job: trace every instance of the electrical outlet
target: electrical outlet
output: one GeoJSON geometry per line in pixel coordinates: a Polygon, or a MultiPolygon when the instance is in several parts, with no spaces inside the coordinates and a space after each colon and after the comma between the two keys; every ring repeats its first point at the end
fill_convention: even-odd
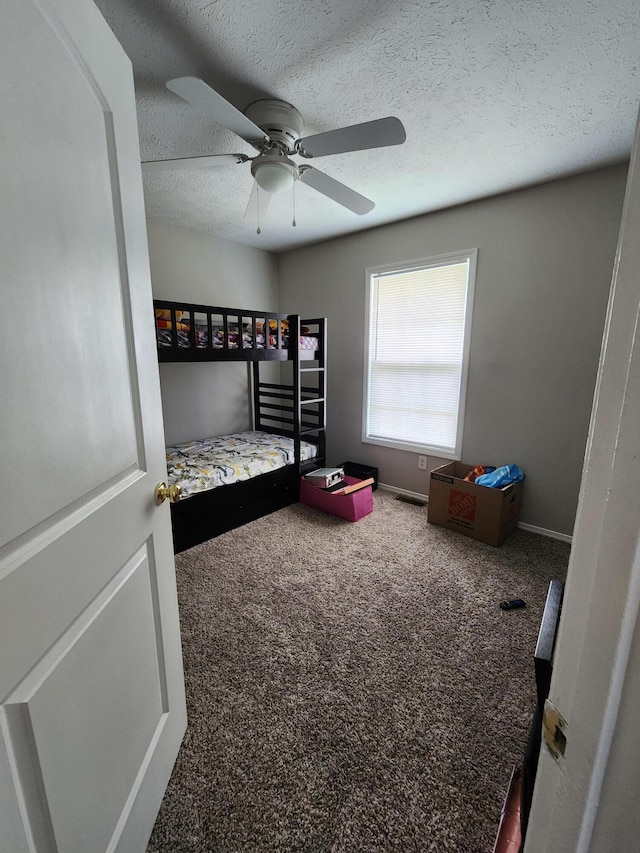
{"type": "Polygon", "coordinates": [[[427,468],[427,456],[422,455],[418,455],[418,469],[422,470],[426,470],[427,468]]]}

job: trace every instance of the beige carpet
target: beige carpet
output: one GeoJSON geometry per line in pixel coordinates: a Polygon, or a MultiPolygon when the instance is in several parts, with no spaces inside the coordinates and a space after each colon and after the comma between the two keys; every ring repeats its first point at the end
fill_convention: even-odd
{"type": "Polygon", "coordinates": [[[426,523],[426,509],[402,503],[378,490],[373,514],[353,525],[297,504],[178,555],[177,566],[189,718],[189,727],[149,845],[150,853],[211,853],[215,851],[341,851],[432,851],[458,853],[491,852],[511,768],[521,758],[534,702],[533,653],[549,580],[565,576],[569,545],[520,531],[496,549],[426,523]],[[527,609],[505,613],[497,607],[502,598],[524,597],[527,609]]]}

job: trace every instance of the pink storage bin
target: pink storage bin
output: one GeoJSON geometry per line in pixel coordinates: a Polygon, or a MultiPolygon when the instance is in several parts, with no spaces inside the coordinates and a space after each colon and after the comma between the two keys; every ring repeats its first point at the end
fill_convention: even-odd
{"type": "MultiPolygon", "coordinates": [[[[301,477],[300,488],[300,502],[306,505],[323,511],[329,514],[340,517],[351,522],[355,522],[373,511],[372,487],[370,485],[350,494],[345,495],[333,494],[310,484],[305,479],[301,477]]],[[[351,485],[362,481],[357,478],[347,476],[343,479],[351,485]]]]}

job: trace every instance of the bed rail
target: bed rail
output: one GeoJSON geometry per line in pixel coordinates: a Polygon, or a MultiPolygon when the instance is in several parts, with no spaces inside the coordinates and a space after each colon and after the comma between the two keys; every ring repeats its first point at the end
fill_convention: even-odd
{"type": "Polygon", "coordinates": [[[273,312],[220,307],[163,300],[154,300],[158,358],[160,362],[227,361],[284,361],[290,358],[288,345],[290,317],[296,316],[273,312]]]}

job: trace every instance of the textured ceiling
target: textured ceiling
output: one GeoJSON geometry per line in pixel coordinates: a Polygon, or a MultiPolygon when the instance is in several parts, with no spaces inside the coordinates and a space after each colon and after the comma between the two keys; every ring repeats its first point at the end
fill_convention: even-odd
{"type": "Polygon", "coordinates": [[[275,195],[257,236],[255,217],[244,217],[253,184],[249,164],[145,175],[147,215],[274,252],[627,159],[640,100],[640,3],[630,0],[398,0],[96,0],[102,12],[134,65],[142,160],[149,160],[234,152],[256,154],[250,146],[167,90],[164,83],[175,76],[199,76],[240,110],[258,98],[277,98],[294,104],[303,115],[306,135],[390,115],[401,118],[408,137],[402,146],[328,156],[312,164],[376,202],[375,210],[363,217],[354,214],[298,182],[295,197],[297,227],[292,227],[292,193],[275,195]]]}

